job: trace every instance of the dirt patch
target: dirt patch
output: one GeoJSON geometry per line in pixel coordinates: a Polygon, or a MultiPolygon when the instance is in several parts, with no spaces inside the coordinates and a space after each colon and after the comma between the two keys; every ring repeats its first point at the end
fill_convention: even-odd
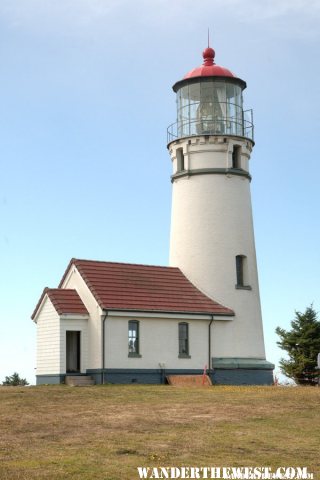
{"type": "Polygon", "coordinates": [[[166,377],[169,385],[174,386],[184,386],[201,387],[205,387],[212,386],[211,378],[207,375],[171,375],[166,377]]]}

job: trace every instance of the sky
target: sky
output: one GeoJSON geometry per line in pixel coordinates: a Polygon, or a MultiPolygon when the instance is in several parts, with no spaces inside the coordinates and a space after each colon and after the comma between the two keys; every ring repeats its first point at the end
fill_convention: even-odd
{"type": "Polygon", "coordinates": [[[0,382],[15,371],[35,384],[36,350],[36,327],[30,317],[44,287],[57,287],[71,257],[159,265],[168,265],[171,197],[171,162],[166,146],[166,127],[175,121],[175,96],[171,87],[189,71],[202,63],[201,53],[207,45],[207,29],[210,28],[211,46],[216,50],[216,63],[230,69],[247,82],[245,108],[253,108],[256,144],[251,159],[253,213],[267,359],[277,365],[283,353],[277,346],[276,326],[288,329],[296,311],[304,311],[312,302],[316,311],[320,311],[319,186],[318,178],[320,117],[319,60],[320,38],[320,2],[315,0],[117,0],[1,0],[0,7],[0,164],[0,382]]]}

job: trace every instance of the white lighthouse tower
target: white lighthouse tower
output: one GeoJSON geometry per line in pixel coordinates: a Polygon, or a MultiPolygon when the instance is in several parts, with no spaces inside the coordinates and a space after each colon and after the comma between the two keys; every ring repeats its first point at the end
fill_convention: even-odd
{"type": "Polygon", "coordinates": [[[249,161],[254,144],[253,133],[252,111],[243,109],[243,91],[247,84],[229,70],[214,63],[215,51],[208,47],[203,52],[204,64],[191,71],[172,87],[177,96],[177,121],[168,128],[168,145],[173,167],[172,211],[170,249],[170,266],[179,267],[189,280],[205,294],[233,310],[235,314],[232,320],[223,321],[213,317],[210,334],[211,342],[211,366],[214,379],[219,383],[235,383],[260,384],[271,383],[273,365],[265,360],[265,354],[251,203],[249,161]]]}

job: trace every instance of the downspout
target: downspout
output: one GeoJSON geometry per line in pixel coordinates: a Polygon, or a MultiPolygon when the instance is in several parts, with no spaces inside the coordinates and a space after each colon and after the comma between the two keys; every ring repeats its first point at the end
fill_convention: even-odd
{"type": "Polygon", "coordinates": [[[211,367],[211,326],[214,320],[214,316],[212,314],[212,317],[208,326],[208,371],[210,377],[211,367]]]}
{"type": "Polygon", "coordinates": [[[104,384],[104,380],[105,360],[105,323],[108,315],[108,311],[106,311],[105,315],[102,321],[102,364],[101,381],[102,385],[104,384]]]}

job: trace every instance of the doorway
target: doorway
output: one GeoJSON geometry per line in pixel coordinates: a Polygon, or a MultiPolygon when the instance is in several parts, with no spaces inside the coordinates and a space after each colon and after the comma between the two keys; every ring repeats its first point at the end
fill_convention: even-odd
{"type": "Polygon", "coordinates": [[[80,354],[80,350],[81,332],[79,331],[67,331],[66,334],[66,373],[80,373],[80,358],[81,358],[80,354]]]}

